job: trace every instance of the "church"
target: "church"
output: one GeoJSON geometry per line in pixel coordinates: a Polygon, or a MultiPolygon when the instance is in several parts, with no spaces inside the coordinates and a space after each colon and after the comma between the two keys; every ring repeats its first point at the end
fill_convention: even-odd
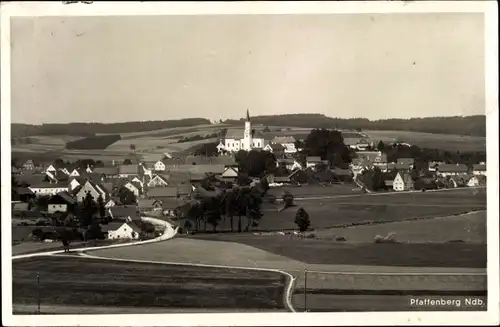
{"type": "Polygon", "coordinates": [[[252,127],[249,112],[247,108],[247,115],[245,123],[244,130],[240,131],[228,130],[224,140],[217,146],[218,151],[221,152],[225,151],[230,152],[236,152],[242,150],[249,151],[253,149],[263,149],[266,147],[267,143],[263,133],[259,131],[255,131],[252,127]]]}

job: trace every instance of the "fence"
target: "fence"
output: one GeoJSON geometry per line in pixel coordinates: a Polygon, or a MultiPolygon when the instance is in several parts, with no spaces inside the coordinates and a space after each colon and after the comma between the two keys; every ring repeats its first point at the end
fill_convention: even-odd
{"type": "Polygon", "coordinates": [[[373,272],[356,271],[352,272],[332,272],[309,270],[305,270],[301,273],[295,274],[297,278],[293,298],[294,306],[297,312],[304,311],[400,311],[427,310],[446,310],[450,309],[463,310],[486,310],[487,280],[485,272],[433,272],[423,267],[420,271],[410,271],[404,267],[394,268],[401,272],[385,272],[380,268],[373,267],[373,272]],[[419,305],[418,299],[428,299],[426,303],[419,305]],[[478,299],[477,303],[468,303],[473,299],[478,299]]]}

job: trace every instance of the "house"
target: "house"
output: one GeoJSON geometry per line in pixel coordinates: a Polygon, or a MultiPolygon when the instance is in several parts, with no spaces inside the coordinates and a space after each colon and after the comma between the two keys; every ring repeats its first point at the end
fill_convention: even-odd
{"type": "Polygon", "coordinates": [[[414,158],[398,158],[396,164],[396,169],[401,170],[411,170],[414,168],[415,162],[414,158]]]}
{"type": "Polygon", "coordinates": [[[486,164],[483,162],[479,164],[474,164],[473,167],[472,171],[473,175],[479,175],[486,176],[486,164]]]}
{"type": "Polygon", "coordinates": [[[35,169],[35,166],[33,161],[31,160],[27,160],[27,161],[23,163],[22,168],[23,170],[27,170],[31,171],[35,169]]]}
{"type": "Polygon", "coordinates": [[[169,184],[167,180],[168,178],[169,177],[156,174],[157,175],[154,175],[152,179],[148,182],[147,186],[151,188],[158,187],[164,187],[169,185],[169,184]]]}
{"type": "Polygon", "coordinates": [[[278,184],[290,184],[291,182],[291,180],[289,176],[275,176],[275,174],[271,173],[269,174],[268,174],[264,177],[267,182],[269,185],[278,184]]]}
{"type": "Polygon", "coordinates": [[[66,183],[57,183],[43,182],[41,183],[32,185],[28,188],[36,195],[34,196],[50,196],[55,195],[60,192],[67,191],[68,191],[68,184],[66,183]]]}
{"type": "Polygon", "coordinates": [[[248,109],[245,124],[243,130],[235,130],[231,129],[227,130],[224,140],[220,142],[217,148],[219,152],[236,152],[240,150],[244,150],[248,151],[254,149],[263,149],[267,146],[267,141],[263,133],[259,131],[252,129],[251,121],[248,109]]]}
{"type": "Polygon", "coordinates": [[[398,172],[393,182],[393,189],[396,191],[404,191],[411,190],[414,188],[413,181],[410,175],[411,174],[398,172]]]}
{"type": "Polygon", "coordinates": [[[60,183],[65,182],[67,182],[69,179],[69,174],[67,174],[64,172],[60,170],[55,170],[57,171],[46,171],[46,176],[50,182],[60,183]]]}
{"type": "Polygon", "coordinates": [[[98,199],[100,195],[105,202],[108,198],[109,191],[105,189],[103,185],[97,184],[93,182],[87,180],[84,184],[73,191],[75,194],[77,202],[83,202],[88,192],[90,194],[94,200],[95,201],[99,200],[98,199]]]}
{"type": "Polygon", "coordinates": [[[223,179],[224,180],[235,180],[238,176],[238,167],[229,167],[225,169],[221,176],[223,179]]]}
{"type": "Polygon", "coordinates": [[[467,182],[467,186],[469,187],[473,187],[482,186],[486,185],[486,176],[482,175],[473,175],[467,182]]]}
{"type": "Polygon", "coordinates": [[[344,137],[344,144],[350,148],[354,150],[361,151],[366,151],[369,147],[373,146],[373,143],[368,140],[368,139],[360,137],[344,137]]]}
{"type": "Polygon", "coordinates": [[[13,190],[12,198],[11,200],[13,201],[18,200],[16,201],[26,202],[35,197],[35,195],[32,190],[28,187],[18,187],[14,189],[13,190]]]}
{"type": "Polygon", "coordinates": [[[428,164],[428,171],[433,172],[435,172],[439,165],[444,164],[445,164],[445,162],[437,161],[430,161],[428,164]]]}
{"type": "Polygon", "coordinates": [[[12,205],[12,214],[16,216],[18,215],[22,215],[21,216],[29,211],[30,205],[29,203],[19,202],[14,202],[13,200],[12,205]]]}
{"type": "Polygon", "coordinates": [[[334,179],[338,181],[347,182],[351,182],[353,178],[353,174],[350,169],[335,168],[331,170],[334,176],[334,179]]]}
{"type": "Polygon", "coordinates": [[[289,154],[293,154],[297,152],[296,145],[295,147],[296,139],[292,136],[276,136],[269,142],[272,144],[277,144],[281,145],[284,149],[284,153],[289,154]]]}
{"type": "Polygon", "coordinates": [[[265,151],[268,151],[274,154],[279,157],[279,156],[283,156],[285,152],[285,148],[283,145],[276,143],[268,143],[264,148],[265,151]]]}
{"type": "Polygon", "coordinates": [[[113,230],[108,231],[108,239],[125,239],[138,240],[141,238],[142,232],[141,228],[134,222],[132,221],[126,221],[125,223],[121,225],[118,229],[113,231],[113,230]]]}
{"type": "Polygon", "coordinates": [[[383,153],[380,151],[360,151],[356,153],[356,158],[359,159],[367,165],[368,167],[386,164],[388,162],[387,159],[387,155],[383,153]]]}
{"type": "Polygon", "coordinates": [[[468,169],[467,165],[463,164],[440,164],[436,169],[437,175],[441,177],[454,176],[466,175],[468,171],[468,169]]]}
{"type": "Polygon", "coordinates": [[[289,171],[293,171],[297,169],[303,169],[302,165],[296,160],[292,158],[286,158],[282,159],[277,159],[276,162],[277,167],[283,166],[289,171]]]}
{"type": "Polygon", "coordinates": [[[316,166],[321,164],[328,165],[328,160],[321,160],[321,158],[316,156],[310,156],[306,158],[306,168],[310,168],[314,169],[316,166]]]}
{"type": "Polygon", "coordinates": [[[108,211],[109,216],[114,220],[117,220],[130,219],[133,221],[140,221],[141,218],[139,209],[137,206],[133,205],[134,206],[114,206],[109,208],[108,211]]]}
{"type": "Polygon", "coordinates": [[[126,188],[132,192],[137,198],[142,192],[142,187],[140,183],[133,181],[132,182],[128,182],[123,185],[126,188]]]}
{"type": "Polygon", "coordinates": [[[134,177],[139,176],[139,165],[137,164],[132,164],[130,165],[122,165],[118,167],[119,171],[118,172],[119,177],[121,178],[134,177]]]}
{"type": "Polygon", "coordinates": [[[142,212],[152,210],[161,209],[161,203],[158,201],[154,199],[147,199],[141,198],[137,200],[137,205],[140,211],[142,212]]]}
{"type": "Polygon", "coordinates": [[[189,196],[192,192],[192,185],[177,185],[175,186],[160,187],[150,188],[147,191],[147,197],[151,199],[159,199],[159,200],[167,198],[177,198],[185,196],[189,196]]]}
{"type": "Polygon", "coordinates": [[[114,199],[111,198],[107,200],[104,205],[106,209],[109,208],[113,207],[117,205],[117,201],[114,199]]]}
{"type": "Polygon", "coordinates": [[[101,176],[100,177],[105,179],[108,178],[115,178],[119,176],[119,171],[118,167],[96,167],[92,172],[93,175],[101,176]]]}
{"type": "Polygon", "coordinates": [[[183,207],[187,207],[189,203],[193,202],[191,201],[180,199],[164,199],[160,201],[163,215],[173,217],[179,216],[179,212],[183,207]]]}

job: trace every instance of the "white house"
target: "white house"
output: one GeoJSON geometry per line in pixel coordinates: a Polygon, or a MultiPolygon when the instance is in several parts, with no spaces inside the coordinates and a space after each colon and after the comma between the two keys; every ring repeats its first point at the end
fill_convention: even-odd
{"type": "Polygon", "coordinates": [[[224,178],[229,179],[233,179],[238,177],[238,167],[227,167],[223,173],[222,173],[221,177],[224,178]]]}
{"type": "Polygon", "coordinates": [[[474,175],[468,180],[467,185],[469,187],[476,187],[482,185],[486,185],[486,176],[482,175],[474,175]]]}
{"type": "Polygon", "coordinates": [[[56,212],[66,212],[67,210],[67,204],[48,204],[48,213],[52,214],[56,212]]]}
{"type": "Polygon", "coordinates": [[[441,164],[436,168],[437,174],[437,175],[442,177],[453,176],[462,176],[467,174],[468,170],[468,169],[467,165],[463,164],[441,164]]]}
{"type": "Polygon", "coordinates": [[[41,184],[36,184],[29,187],[30,190],[37,196],[50,196],[55,195],[60,192],[68,191],[68,184],[64,183],[39,183],[41,184]]]}
{"type": "Polygon", "coordinates": [[[141,192],[142,188],[139,183],[135,182],[128,182],[123,186],[132,192],[136,197],[140,197],[139,196],[141,192]]]}
{"type": "Polygon", "coordinates": [[[252,130],[252,127],[249,112],[247,109],[247,117],[242,136],[240,131],[233,133],[230,129],[227,133],[223,142],[220,143],[217,147],[218,151],[221,152],[223,151],[234,152],[241,150],[249,151],[253,149],[264,149],[267,144],[263,134],[261,132],[252,130]]]}
{"type": "Polygon", "coordinates": [[[473,175],[481,175],[486,176],[486,163],[482,162],[479,164],[474,164],[473,167],[473,175]]]}
{"type": "Polygon", "coordinates": [[[104,190],[96,184],[89,181],[86,181],[76,195],[77,202],[83,202],[86,196],[87,192],[89,192],[94,200],[96,202],[100,195],[103,199],[105,201],[107,197],[105,190],[104,190]]]}
{"type": "Polygon", "coordinates": [[[272,139],[270,143],[273,144],[279,144],[283,146],[284,148],[284,152],[288,154],[292,154],[297,152],[297,149],[295,145],[296,141],[296,139],[292,136],[277,136],[272,139]]]}
{"type": "Polygon", "coordinates": [[[112,230],[108,231],[108,238],[111,239],[127,239],[138,240],[140,237],[142,232],[139,226],[138,226],[133,222],[130,220],[128,220],[116,230],[112,231],[112,230]]]}
{"type": "Polygon", "coordinates": [[[154,165],[154,170],[157,171],[165,171],[166,167],[162,160],[158,160],[154,165]]]}
{"type": "Polygon", "coordinates": [[[157,175],[154,175],[152,179],[148,182],[147,186],[150,187],[163,187],[168,186],[169,183],[168,183],[166,178],[160,175],[156,174],[157,175]]]}
{"type": "Polygon", "coordinates": [[[396,191],[404,191],[413,189],[413,181],[410,175],[406,173],[402,174],[398,172],[393,182],[393,189],[396,191]]]}

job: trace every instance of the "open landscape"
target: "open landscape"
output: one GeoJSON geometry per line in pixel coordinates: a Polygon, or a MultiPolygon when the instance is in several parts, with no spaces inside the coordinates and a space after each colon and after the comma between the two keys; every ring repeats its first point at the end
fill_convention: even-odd
{"type": "MultiPolygon", "coordinates": [[[[12,274],[12,321],[29,315],[38,322],[55,313],[60,326],[70,314],[147,314],[444,311],[486,311],[490,277],[487,246],[497,245],[487,236],[493,212],[487,212],[487,189],[496,190],[496,161],[486,153],[486,121],[492,115],[485,94],[484,15],[421,13],[415,16],[405,9],[393,17],[389,14],[314,14],[190,15],[106,15],[104,10],[95,17],[54,16],[10,17],[11,94],[10,100],[10,135],[1,134],[11,142],[10,216],[2,217],[4,232],[11,232],[12,274]]],[[[304,325],[314,320],[296,314],[292,324],[304,325]]],[[[238,325],[249,321],[225,319],[217,324],[238,325]]],[[[214,324],[219,314],[191,325],[214,324]]],[[[174,321],[167,316],[161,323],[168,325],[174,321]]]]}
{"type": "MultiPolygon", "coordinates": [[[[176,309],[200,312],[261,311],[285,311],[283,300],[285,277],[277,273],[263,272],[254,272],[243,270],[161,265],[155,264],[113,262],[102,260],[85,259],[76,257],[52,257],[22,259],[13,262],[13,290],[14,312],[17,304],[22,308],[28,304],[36,314],[37,292],[40,291],[41,311],[47,306],[101,307],[98,313],[106,313],[106,308],[120,307],[123,311],[129,308],[164,309],[164,314],[176,309]],[[39,289],[37,285],[37,272],[40,277],[39,289]]],[[[76,314],[81,312],[70,312],[76,314]]]]}

